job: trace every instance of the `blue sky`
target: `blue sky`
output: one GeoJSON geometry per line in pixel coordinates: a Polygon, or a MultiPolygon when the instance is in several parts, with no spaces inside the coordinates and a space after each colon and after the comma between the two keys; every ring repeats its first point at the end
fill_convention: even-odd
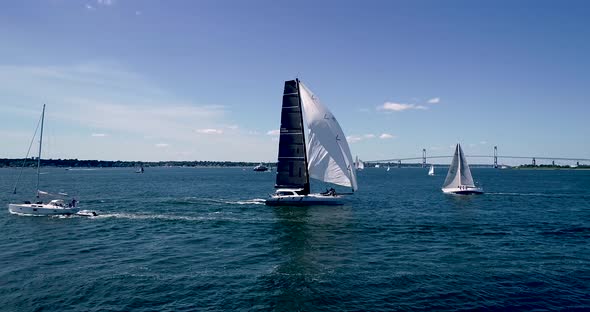
{"type": "Polygon", "coordinates": [[[275,161],[278,147],[276,131],[279,127],[283,81],[299,77],[336,115],[351,143],[352,154],[368,160],[418,156],[425,147],[430,155],[451,155],[454,143],[461,142],[466,154],[492,154],[493,145],[499,145],[499,154],[590,158],[589,134],[590,64],[590,5],[584,2],[506,1],[483,2],[461,1],[166,1],[104,0],[70,1],[63,0],[0,2],[0,157],[23,157],[43,104],[47,104],[47,142],[44,157],[120,160],[222,160],[275,161]]]}

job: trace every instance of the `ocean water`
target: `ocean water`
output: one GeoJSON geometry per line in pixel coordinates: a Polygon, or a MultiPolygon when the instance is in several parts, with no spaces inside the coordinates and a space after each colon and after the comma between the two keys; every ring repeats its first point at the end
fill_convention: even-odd
{"type": "Polygon", "coordinates": [[[381,311],[404,310],[421,311],[494,310],[590,310],[590,171],[558,170],[517,170],[471,169],[487,194],[463,197],[443,194],[440,189],[447,170],[438,169],[437,176],[427,177],[427,169],[408,168],[366,169],[358,174],[360,189],[346,206],[294,208],[264,206],[263,200],[273,189],[275,173],[257,173],[248,168],[147,168],[146,174],[135,174],[133,169],[67,170],[48,168],[42,170],[42,189],[55,192],[66,191],[78,198],[83,208],[98,211],[99,217],[28,217],[8,214],[8,201],[31,199],[25,195],[32,194],[34,170],[26,169],[21,184],[26,187],[15,196],[11,192],[18,169],[0,169],[0,228],[0,311],[227,311],[275,310],[280,311],[381,311]]]}

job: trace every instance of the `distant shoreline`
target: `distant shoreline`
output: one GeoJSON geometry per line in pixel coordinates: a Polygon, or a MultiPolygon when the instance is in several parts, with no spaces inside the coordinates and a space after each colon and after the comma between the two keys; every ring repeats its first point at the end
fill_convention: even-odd
{"type": "Polygon", "coordinates": [[[590,167],[543,167],[514,167],[510,169],[519,170],[590,170],[590,167]]]}
{"type": "MultiPolygon", "coordinates": [[[[41,167],[71,168],[118,168],[141,167],[253,167],[261,163],[259,162],[243,162],[221,161],[134,161],[121,161],[89,160],[67,159],[41,159],[41,167]]],[[[22,159],[5,159],[0,159],[0,168],[9,168],[22,167],[24,162],[24,167],[36,167],[38,161],[34,158],[22,159]]],[[[263,162],[273,167],[277,167],[275,163],[271,163],[263,162]]]]}

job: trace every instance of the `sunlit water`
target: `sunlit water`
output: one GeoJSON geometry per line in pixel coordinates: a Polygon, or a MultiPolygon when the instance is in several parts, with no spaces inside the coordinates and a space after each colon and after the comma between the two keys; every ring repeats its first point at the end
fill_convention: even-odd
{"type": "Polygon", "coordinates": [[[428,178],[426,169],[366,169],[358,175],[360,189],[346,207],[277,208],[264,206],[263,201],[273,189],[275,173],[257,173],[248,168],[146,168],[146,174],[135,174],[132,169],[64,170],[51,168],[42,170],[42,189],[55,192],[66,191],[78,197],[83,208],[98,211],[99,217],[27,217],[8,214],[8,201],[31,199],[35,170],[26,169],[18,195],[11,195],[17,169],[0,169],[0,227],[0,310],[17,311],[176,311],[259,310],[351,311],[511,309],[530,310],[590,309],[590,171],[543,171],[472,169],[475,179],[487,190],[485,195],[463,197],[443,194],[440,189],[445,173],[428,178]]]}

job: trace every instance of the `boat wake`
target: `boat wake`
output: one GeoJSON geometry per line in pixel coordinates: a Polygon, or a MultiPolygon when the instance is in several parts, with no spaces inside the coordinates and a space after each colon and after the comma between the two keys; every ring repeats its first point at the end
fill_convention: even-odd
{"type": "Polygon", "coordinates": [[[177,215],[155,214],[144,214],[122,213],[107,213],[105,214],[101,214],[95,217],[95,218],[99,219],[110,218],[124,219],[143,220],[156,220],[179,221],[201,221],[213,218],[201,217],[185,216],[177,215]]]}
{"type": "Polygon", "coordinates": [[[186,197],[182,199],[175,199],[167,202],[174,204],[180,204],[184,205],[193,204],[198,204],[207,203],[220,205],[224,205],[228,204],[233,205],[264,205],[265,201],[264,199],[256,198],[252,199],[240,200],[234,200],[222,199],[208,198],[190,197],[186,197]]]}
{"type": "Polygon", "coordinates": [[[245,200],[237,201],[228,201],[224,202],[227,204],[244,205],[263,205],[265,204],[265,200],[264,199],[256,198],[254,199],[245,200]]]}
{"type": "Polygon", "coordinates": [[[123,213],[107,213],[91,218],[94,219],[122,219],[142,221],[148,220],[149,221],[166,221],[205,222],[226,222],[249,223],[266,223],[274,221],[272,220],[267,220],[259,218],[247,218],[243,219],[235,216],[230,213],[229,214],[218,211],[207,215],[199,216],[164,214],[145,214],[123,213]]]}

